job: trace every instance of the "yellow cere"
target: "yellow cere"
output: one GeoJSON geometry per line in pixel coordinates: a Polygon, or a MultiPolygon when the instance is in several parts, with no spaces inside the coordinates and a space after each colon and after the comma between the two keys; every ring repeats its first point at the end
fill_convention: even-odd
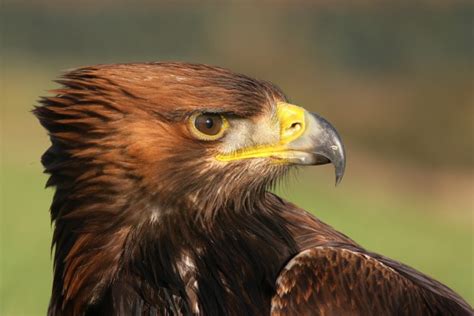
{"type": "Polygon", "coordinates": [[[223,162],[253,158],[263,158],[273,156],[276,158],[284,160],[286,156],[290,154],[287,148],[287,144],[299,138],[304,132],[306,127],[305,116],[306,110],[298,106],[282,102],[278,102],[276,112],[280,127],[280,131],[279,143],[248,147],[229,154],[220,154],[216,156],[216,159],[223,162]]]}

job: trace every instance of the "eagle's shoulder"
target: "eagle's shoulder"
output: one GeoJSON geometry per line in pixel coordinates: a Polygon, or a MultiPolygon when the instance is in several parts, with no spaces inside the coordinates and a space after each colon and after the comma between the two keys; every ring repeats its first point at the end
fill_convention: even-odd
{"type": "Polygon", "coordinates": [[[344,234],[338,231],[331,226],[320,220],[309,212],[282,198],[272,193],[267,193],[266,200],[269,201],[272,206],[271,208],[277,208],[278,212],[297,245],[300,250],[308,249],[329,243],[342,243],[354,246],[357,246],[357,243],[344,234]]]}
{"type": "Polygon", "coordinates": [[[468,304],[452,291],[439,283],[404,265],[384,257],[367,252],[357,246],[339,243],[330,243],[323,245],[303,250],[291,259],[281,271],[276,282],[276,292],[272,299],[272,315],[471,315],[472,311],[468,304]]]}

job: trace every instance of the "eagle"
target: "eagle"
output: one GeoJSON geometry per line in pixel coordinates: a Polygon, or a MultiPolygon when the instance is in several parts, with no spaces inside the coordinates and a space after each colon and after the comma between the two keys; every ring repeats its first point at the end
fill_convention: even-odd
{"type": "Polygon", "coordinates": [[[54,229],[52,240],[54,274],[48,315],[403,315],[471,315],[473,311],[469,304],[448,287],[401,263],[369,251],[304,210],[272,193],[271,188],[294,167],[332,163],[335,167],[336,183],[342,179],[345,167],[345,153],[341,139],[336,130],[327,120],[291,103],[282,91],[272,83],[251,78],[223,68],[199,64],[172,62],[153,62],[100,65],[84,67],[67,72],[57,81],[61,87],[42,99],[33,111],[50,136],[51,145],[42,156],[42,163],[49,177],[46,186],[55,188],[50,211],[54,229]]]}

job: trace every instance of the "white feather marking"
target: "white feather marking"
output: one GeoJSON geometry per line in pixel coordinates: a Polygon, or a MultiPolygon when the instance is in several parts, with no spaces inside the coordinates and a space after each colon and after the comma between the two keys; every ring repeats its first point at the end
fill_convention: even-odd
{"type": "Polygon", "coordinates": [[[155,206],[151,208],[151,213],[149,219],[151,223],[155,223],[158,222],[161,216],[161,212],[159,208],[155,206]]]}

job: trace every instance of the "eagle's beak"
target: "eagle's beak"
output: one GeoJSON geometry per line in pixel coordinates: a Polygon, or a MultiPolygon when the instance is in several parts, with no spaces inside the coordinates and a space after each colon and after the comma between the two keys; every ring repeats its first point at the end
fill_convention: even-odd
{"type": "Polygon", "coordinates": [[[293,163],[303,165],[318,165],[331,163],[335,166],[336,182],[336,186],[342,179],[345,168],[345,151],[340,136],[334,127],[326,120],[317,114],[311,113],[297,106],[281,102],[278,106],[278,115],[280,123],[281,136],[281,140],[286,142],[286,147],[290,154],[286,158],[293,163]]]}
{"type": "Polygon", "coordinates": [[[216,159],[223,162],[256,158],[271,158],[278,163],[280,162],[292,164],[305,165],[318,165],[330,163],[334,164],[336,176],[336,185],[340,182],[343,176],[345,168],[345,154],[341,139],[333,126],[327,121],[318,115],[308,112],[304,108],[291,104],[280,102],[277,106],[276,116],[277,122],[275,130],[276,135],[279,140],[277,143],[271,143],[246,147],[234,152],[216,155],[216,159]]]}

